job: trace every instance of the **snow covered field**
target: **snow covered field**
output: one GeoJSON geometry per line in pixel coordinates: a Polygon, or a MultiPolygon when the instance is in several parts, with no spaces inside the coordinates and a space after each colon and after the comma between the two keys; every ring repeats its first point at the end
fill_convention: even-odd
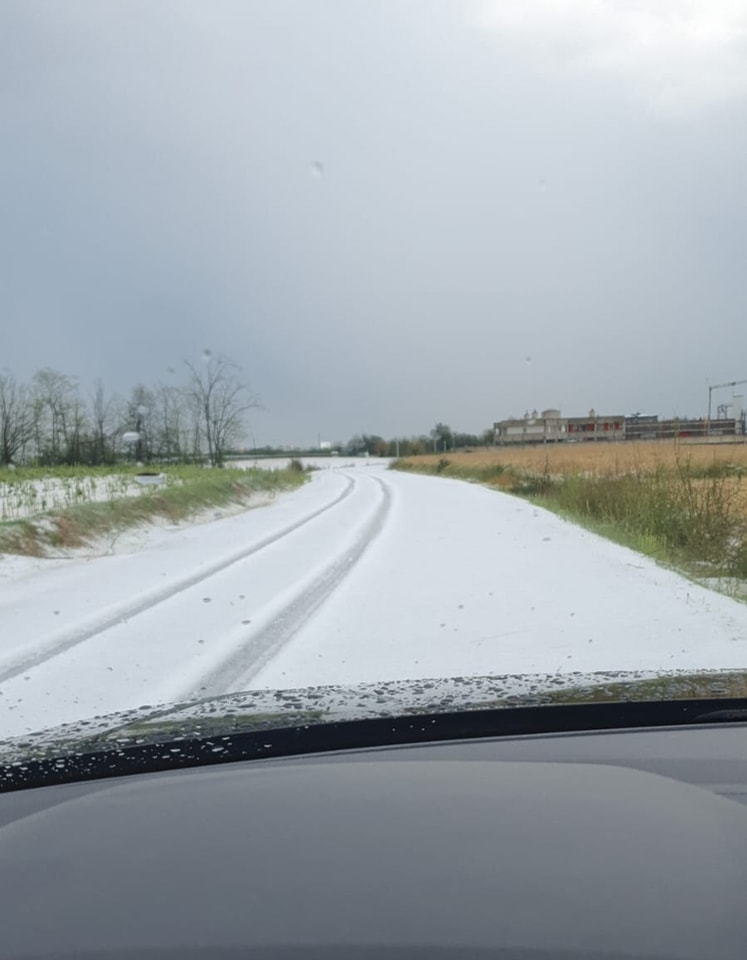
{"type": "Polygon", "coordinates": [[[17,520],[34,516],[46,511],[88,502],[100,502],[120,497],[141,495],[145,488],[130,475],[113,473],[105,476],[87,476],[53,477],[15,482],[0,481],[0,521],[17,520]]]}
{"type": "Polygon", "coordinates": [[[634,670],[747,668],[747,606],[702,588],[632,552],[601,539],[524,502],[468,483],[392,472],[371,461],[336,462],[329,459],[304,488],[277,497],[271,505],[199,525],[149,528],[122,537],[115,555],[56,560],[0,556],[0,738],[117,710],[239,690],[434,677],[634,670]]]}
{"type": "MultiPolygon", "coordinates": [[[[67,477],[52,476],[36,479],[0,480],[0,522],[34,517],[44,512],[90,502],[101,502],[118,498],[142,495],[148,488],[137,482],[130,473],[113,473],[106,475],[86,474],[81,472],[67,477]]],[[[305,466],[309,466],[316,470],[385,465],[390,461],[373,458],[312,457],[301,459],[305,466]]],[[[237,460],[230,465],[239,468],[283,469],[288,466],[292,457],[237,460]]],[[[163,478],[170,483],[180,482],[178,478],[167,475],[163,478]]]]}

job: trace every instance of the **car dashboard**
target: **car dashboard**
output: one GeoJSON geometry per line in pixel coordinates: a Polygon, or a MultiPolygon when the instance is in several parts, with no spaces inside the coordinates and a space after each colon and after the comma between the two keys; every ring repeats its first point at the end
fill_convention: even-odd
{"type": "Polygon", "coordinates": [[[39,788],[0,795],[0,957],[324,957],[679,958],[742,958],[747,942],[747,725],[717,725],[508,737],[425,743],[249,761],[39,788]]]}

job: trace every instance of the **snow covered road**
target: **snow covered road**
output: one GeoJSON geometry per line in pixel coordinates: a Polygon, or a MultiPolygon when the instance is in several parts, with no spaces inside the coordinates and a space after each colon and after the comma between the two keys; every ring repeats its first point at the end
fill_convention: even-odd
{"type": "Polygon", "coordinates": [[[248,689],[464,675],[747,667],[747,606],[696,586],[634,553],[603,540],[522,501],[467,483],[391,472],[362,464],[318,471],[303,489],[279,496],[272,505],[203,524],[153,530],[137,548],[102,557],[39,561],[0,556],[0,737],[128,708],[248,689]]]}

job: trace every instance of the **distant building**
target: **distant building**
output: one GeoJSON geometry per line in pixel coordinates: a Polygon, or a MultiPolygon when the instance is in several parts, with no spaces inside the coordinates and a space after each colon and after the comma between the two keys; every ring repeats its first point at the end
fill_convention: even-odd
{"type": "Polygon", "coordinates": [[[742,417],[733,418],[721,417],[709,421],[705,418],[674,418],[659,420],[658,416],[648,416],[636,415],[626,418],[626,439],[635,440],[674,439],[699,438],[740,435],[744,433],[744,425],[742,417]]]}
{"type": "Polygon", "coordinates": [[[598,415],[592,408],[587,417],[563,418],[558,409],[548,409],[539,414],[535,411],[531,414],[527,411],[522,419],[512,418],[494,423],[494,441],[497,445],[549,443],[596,440],[616,440],[623,439],[625,435],[625,417],[621,415],[598,415]]]}
{"type": "Polygon", "coordinates": [[[495,444],[556,442],[564,438],[565,428],[565,423],[560,416],[560,410],[548,409],[539,414],[535,411],[531,414],[527,411],[521,419],[513,418],[494,423],[494,440],[495,444]]]}
{"type": "Polygon", "coordinates": [[[722,416],[709,421],[705,419],[674,418],[661,420],[657,415],[599,415],[593,408],[586,417],[562,417],[559,410],[550,409],[538,414],[536,410],[531,413],[527,411],[522,418],[511,418],[494,423],[494,441],[496,445],[512,445],[569,442],[676,439],[745,435],[745,416],[740,405],[733,408],[739,416],[730,418],[722,416]]]}
{"type": "Polygon", "coordinates": [[[658,416],[654,415],[646,415],[636,414],[625,418],[625,431],[626,439],[633,440],[658,439],[658,416]]]}
{"type": "Polygon", "coordinates": [[[592,408],[587,417],[574,417],[566,419],[568,439],[581,441],[592,440],[620,440],[625,438],[625,415],[598,415],[592,408]]]}

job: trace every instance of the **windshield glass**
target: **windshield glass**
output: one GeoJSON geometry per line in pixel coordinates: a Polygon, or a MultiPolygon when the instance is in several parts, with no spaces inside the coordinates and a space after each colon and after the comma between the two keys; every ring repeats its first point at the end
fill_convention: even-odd
{"type": "Polygon", "coordinates": [[[742,695],[747,658],[747,492],[744,234],[747,227],[746,4],[695,0],[646,4],[499,0],[358,3],[345,0],[5,1],[0,9],[1,235],[0,454],[0,739],[40,743],[68,723],[76,735],[160,717],[191,704],[218,730],[251,713],[263,723],[322,722],[349,709],[360,715],[628,695],[631,680],[645,697],[742,695]]]}

